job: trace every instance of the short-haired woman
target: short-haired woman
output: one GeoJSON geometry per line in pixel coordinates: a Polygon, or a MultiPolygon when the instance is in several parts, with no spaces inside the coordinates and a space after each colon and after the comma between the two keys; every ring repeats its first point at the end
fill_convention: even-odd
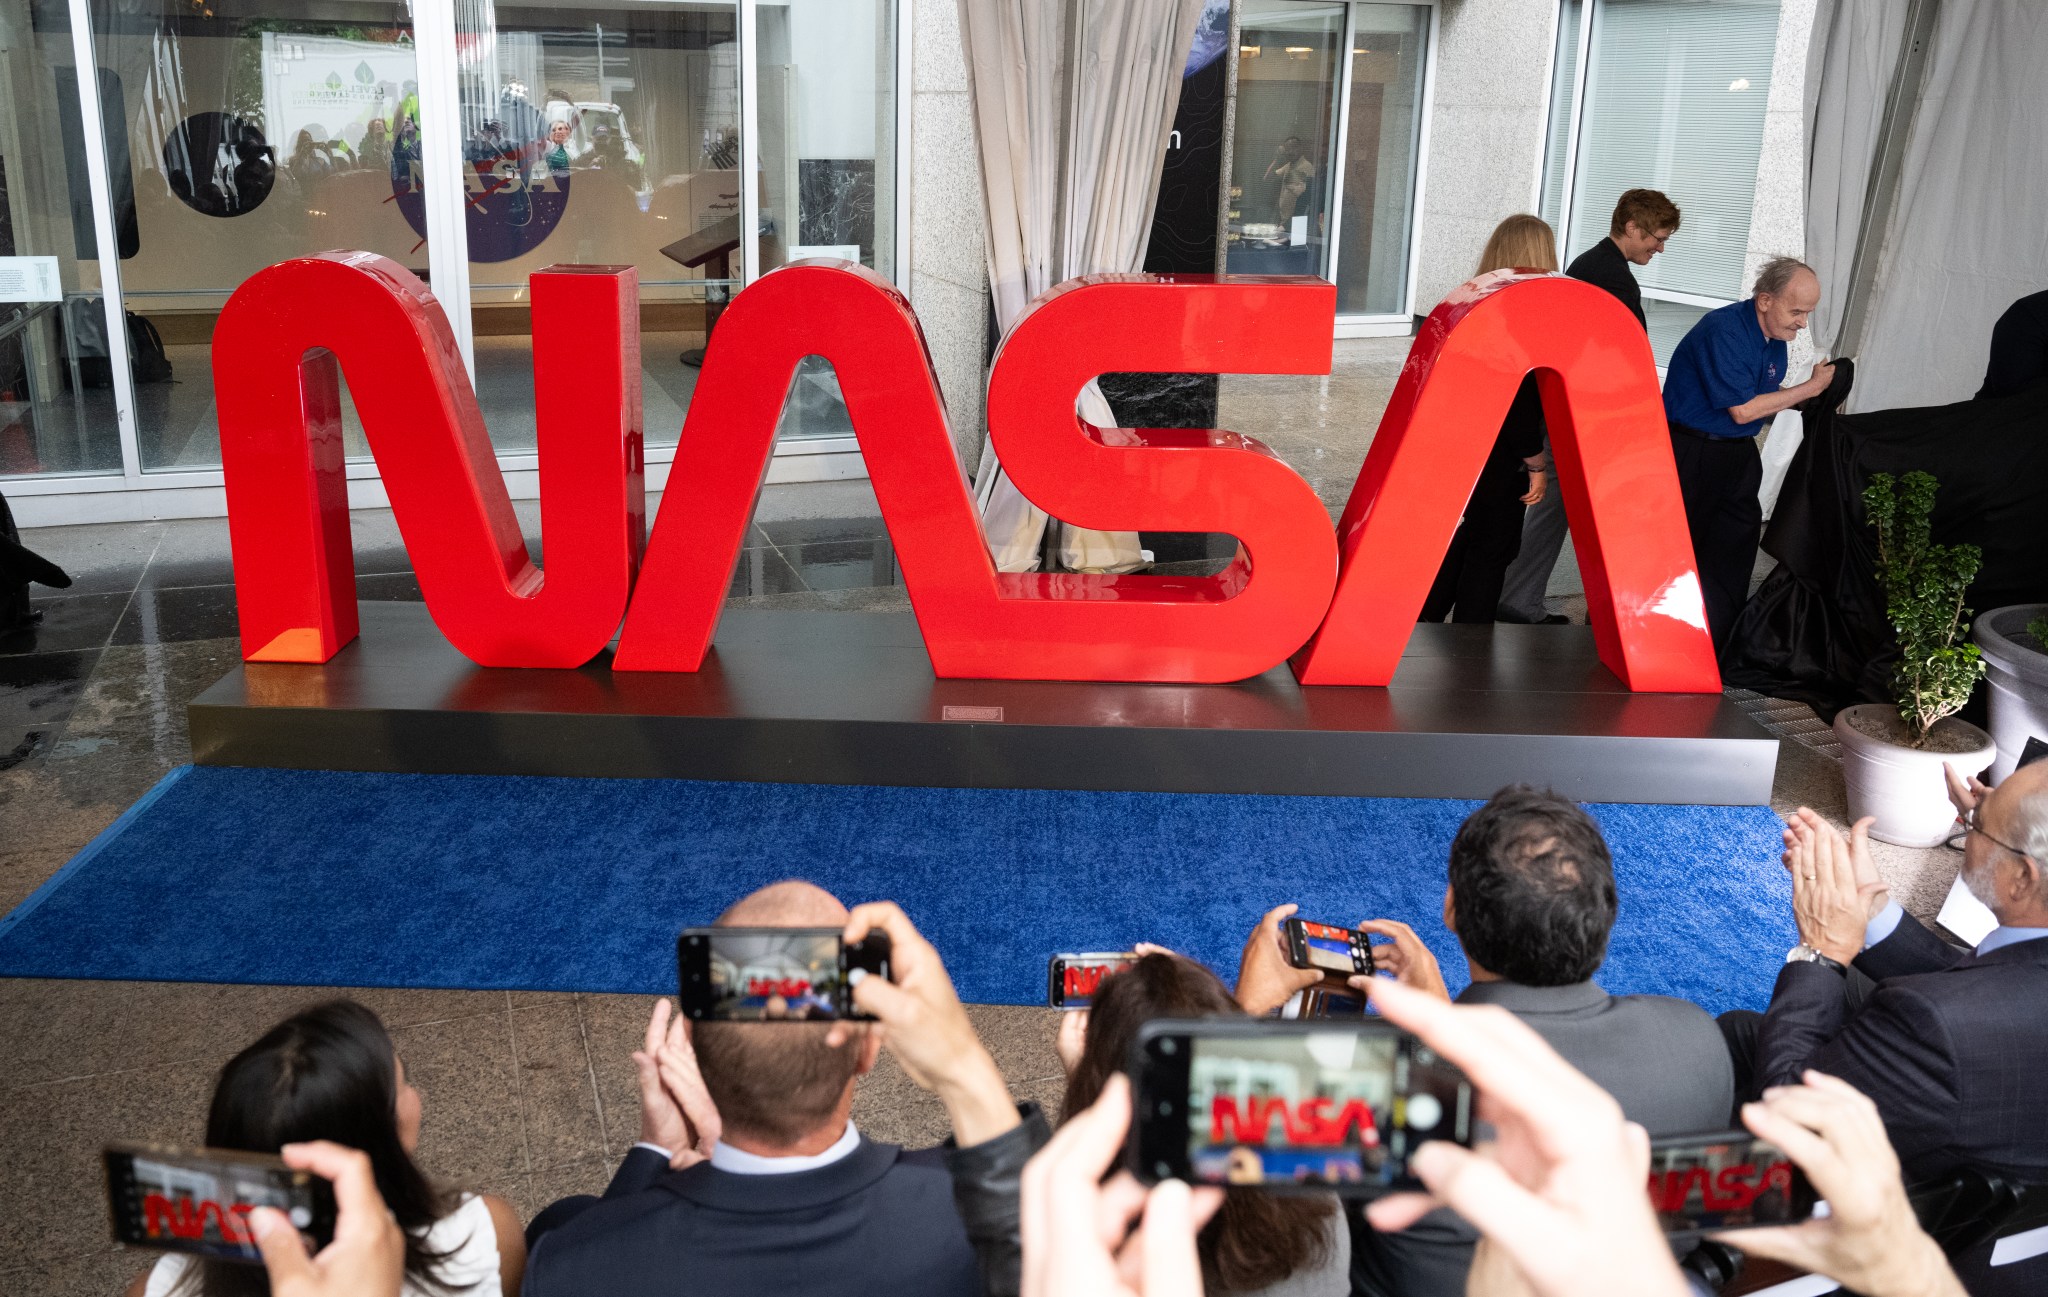
{"type": "MultiPolygon", "coordinates": [[[[1493,623],[1507,570],[1519,551],[1525,508],[1541,501],[1546,489],[1543,415],[1535,377],[1526,376],[1503,423],[1418,619],[1427,622],[1493,623]]],[[[1507,217],[1493,232],[1483,251],[1477,274],[1513,269],[1557,271],[1558,264],[1553,233],[1548,224],[1532,214],[1507,217]]]]}

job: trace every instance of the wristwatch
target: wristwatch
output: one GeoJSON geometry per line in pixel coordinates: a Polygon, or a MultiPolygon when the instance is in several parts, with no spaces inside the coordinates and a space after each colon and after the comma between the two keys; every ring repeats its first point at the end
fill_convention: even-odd
{"type": "Polygon", "coordinates": [[[1804,962],[1817,963],[1839,974],[1846,975],[1847,965],[1827,956],[1814,947],[1802,941],[1791,949],[1785,958],[1785,963],[1804,962]]]}

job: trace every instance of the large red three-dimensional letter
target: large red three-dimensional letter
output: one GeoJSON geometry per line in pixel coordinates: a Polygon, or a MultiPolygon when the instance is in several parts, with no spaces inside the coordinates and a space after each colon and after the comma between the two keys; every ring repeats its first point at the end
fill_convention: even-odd
{"type": "Polygon", "coordinates": [[[996,573],[951,443],[923,338],[907,302],[887,281],[850,262],[803,262],[772,272],[741,293],[719,321],[689,412],[614,665],[623,670],[693,670],[702,664],[773,446],[774,431],[797,361],[823,355],[836,371],[936,674],[942,677],[1201,682],[1240,680],[1283,662],[1319,622],[1336,575],[1334,534],[1311,487],[1260,445],[1229,433],[1092,430],[1075,417],[1075,400],[1087,379],[1107,370],[1322,373],[1328,369],[1335,290],[1312,279],[1218,281],[1117,275],[1073,281],[1043,298],[1019,321],[997,359],[989,396],[991,435],[1014,482],[1043,508],[1094,528],[1229,531],[1253,557],[1215,578],[996,573]]]}
{"type": "Polygon", "coordinates": [[[1717,692],[1721,690],[1648,340],[1634,318],[1604,291],[1560,275],[1487,276],[1452,293],[1429,317],[1415,343],[1339,524],[1343,563],[1335,596],[1321,630],[1295,661],[1303,684],[1383,685],[1389,682],[1495,436],[1524,376],[1535,371],[1600,658],[1632,691],[1717,692]]]}
{"type": "Polygon", "coordinates": [[[356,404],[429,611],[452,644],[485,666],[575,667],[606,645],[625,610],[644,533],[637,282],[631,267],[551,267],[531,278],[545,580],[528,555],[469,382],[445,317],[418,277],[387,259],[364,253],[327,253],[274,265],[247,279],[224,308],[214,334],[215,380],[244,657],[258,661],[324,662],[357,635],[358,620],[346,490],[337,357],[356,404]]]}

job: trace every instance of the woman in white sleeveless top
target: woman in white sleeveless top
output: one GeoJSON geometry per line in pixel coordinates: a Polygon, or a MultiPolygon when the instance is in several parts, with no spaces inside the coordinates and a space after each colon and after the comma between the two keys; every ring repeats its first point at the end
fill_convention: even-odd
{"type": "MultiPolygon", "coordinates": [[[[381,1195],[407,1235],[404,1297],[516,1297],[525,1263],[525,1246],[517,1214],[503,1199],[488,1195],[444,1192],[432,1185],[414,1162],[422,1114],[421,1095],[408,1081],[382,1022],[364,1005],[338,999],[305,1011],[280,1024],[224,1066],[214,1093],[204,1141],[208,1147],[272,1153],[285,1144],[325,1138],[368,1154],[381,1195]]],[[[269,1292],[261,1267],[206,1261],[169,1253],[130,1285],[126,1297],[228,1297],[269,1292]]]]}

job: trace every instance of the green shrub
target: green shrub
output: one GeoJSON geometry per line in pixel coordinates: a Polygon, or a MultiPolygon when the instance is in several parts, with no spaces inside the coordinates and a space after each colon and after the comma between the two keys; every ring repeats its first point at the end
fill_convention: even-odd
{"type": "Polygon", "coordinates": [[[1981,563],[1981,551],[1973,545],[1933,545],[1930,522],[1938,484],[1931,474],[1915,471],[1896,481],[1890,474],[1873,474],[1863,496],[1868,516],[1878,535],[1877,577],[1885,595],[1887,616],[1898,638],[1900,660],[1894,676],[1895,697],[1913,747],[1923,746],[1929,729],[1962,708],[1986,668],[1977,646],[1963,636],[1969,612],[1962,600],[1981,563]]]}
{"type": "Polygon", "coordinates": [[[2043,651],[2048,651],[2048,616],[2043,616],[2030,622],[2026,628],[2028,634],[2032,636],[2043,651]]]}

